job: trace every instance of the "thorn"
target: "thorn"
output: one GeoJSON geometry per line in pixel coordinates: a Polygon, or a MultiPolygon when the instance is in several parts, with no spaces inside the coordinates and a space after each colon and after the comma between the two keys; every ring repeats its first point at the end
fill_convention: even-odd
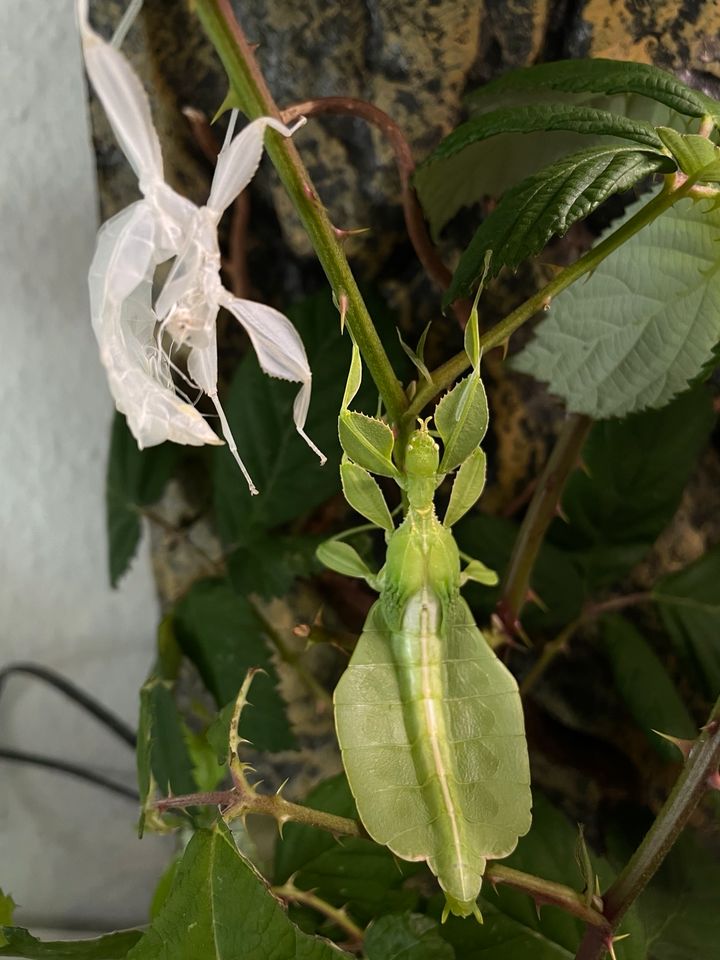
{"type": "Polygon", "coordinates": [[[547,296],[542,302],[541,306],[542,312],[548,312],[551,306],[552,298],[547,296]]]}
{"type": "Polygon", "coordinates": [[[309,638],[311,631],[311,625],[304,623],[306,624],[299,624],[294,627],[292,631],[294,636],[304,639],[309,638]]]}
{"type": "Polygon", "coordinates": [[[307,182],[303,182],[303,191],[306,197],[314,203],[318,204],[318,198],[316,194],[312,188],[307,182]]]}
{"type": "Polygon", "coordinates": [[[348,310],[349,302],[347,294],[344,292],[339,295],[338,307],[340,314],[340,328],[341,334],[343,333],[348,310]]]}
{"type": "Polygon", "coordinates": [[[549,609],[545,603],[531,587],[527,592],[526,597],[526,601],[535,603],[541,610],[542,612],[547,613],[549,609]]]}
{"type": "Polygon", "coordinates": [[[538,921],[541,921],[541,914],[540,910],[542,905],[540,900],[533,898],[533,902],[535,907],[535,910],[538,921]]]}
{"type": "Polygon", "coordinates": [[[355,236],[370,232],[372,228],[366,227],[347,229],[340,228],[333,225],[332,229],[338,240],[342,242],[351,236],[355,236]]]}
{"type": "Polygon", "coordinates": [[[506,360],[508,353],[510,338],[509,336],[498,345],[502,350],[502,357],[501,359],[503,363],[506,360]]]}
{"type": "Polygon", "coordinates": [[[592,480],[592,473],[586,463],[581,456],[579,459],[578,457],[577,469],[579,469],[587,476],[592,480]]]}
{"type": "Polygon", "coordinates": [[[276,791],[275,795],[279,797],[289,781],[289,777],[282,782],[276,791]]]}
{"type": "Polygon", "coordinates": [[[253,42],[249,43],[249,47],[251,51],[253,54],[260,48],[261,44],[259,41],[255,41],[257,42],[253,42]]]}
{"type": "Polygon", "coordinates": [[[562,505],[558,502],[555,507],[555,514],[564,522],[569,525],[570,521],[567,515],[564,511],[562,505]]]}
{"type": "Polygon", "coordinates": [[[697,741],[681,738],[677,738],[653,728],[653,732],[663,739],[672,744],[681,752],[685,761],[689,758],[691,752],[697,741]]]}
{"type": "Polygon", "coordinates": [[[720,771],[716,771],[708,775],[706,782],[709,789],[720,791],[720,771]]]}

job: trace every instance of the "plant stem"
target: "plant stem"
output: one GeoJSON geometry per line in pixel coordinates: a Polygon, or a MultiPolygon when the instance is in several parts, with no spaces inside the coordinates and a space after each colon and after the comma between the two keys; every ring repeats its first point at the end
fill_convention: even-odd
{"type": "Polygon", "coordinates": [[[320,913],[346,933],[352,943],[358,946],[362,943],[364,934],[362,929],[350,918],[344,908],[337,908],[321,898],[311,891],[306,891],[298,888],[289,880],[285,885],[272,887],[271,892],[284,900],[310,907],[320,913]]]}
{"type": "Polygon", "coordinates": [[[513,546],[511,557],[504,577],[496,612],[506,631],[511,636],[515,634],[520,626],[519,617],[528,596],[531,575],[546,532],[556,514],[561,495],[569,475],[577,466],[581,452],[593,422],[588,416],[573,413],[566,420],[541,475],[513,546]]]}
{"type": "Polygon", "coordinates": [[[593,927],[607,930],[609,926],[601,911],[586,903],[583,894],[565,885],[533,876],[500,864],[490,863],[485,871],[485,880],[494,885],[503,884],[525,892],[533,898],[539,907],[544,904],[557,906],[593,927]]]}
{"type": "MultiPolygon", "coordinates": [[[[609,236],[574,263],[560,271],[552,281],[518,307],[489,331],[480,337],[480,349],[485,352],[501,345],[524,323],[550,304],[552,299],[582,276],[591,272],[608,256],[634,235],[675,204],[689,195],[693,187],[692,180],[678,181],[674,176],[666,178],[665,188],[630,219],[609,236]]],[[[413,422],[427,404],[439,393],[450,386],[471,364],[464,349],[434,371],[431,384],[423,380],[405,414],[405,421],[413,422]]]]}
{"type": "Polygon", "coordinates": [[[569,624],[553,639],[544,646],[538,659],[521,683],[520,688],[521,695],[525,696],[536,684],[559,654],[563,653],[567,648],[568,642],[577,630],[586,623],[607,613],[627,608],[641,603],[657,601],[656,597],[650,592],[637,592],[586,605],[579,616],[569,624]]]}
{"type": "MultiPolygon", "coordinates": [[[[405,394],[393,370],[353,276],[335,230],[318,198],[304,165],[293,143],[270,129],[267,134],[267,150],[292,203],[304,226],[334,293],[335,299],[341,310],[345,307],[348,327],[377,386],[390,419],[397,424],[407,407],[405,394]]],[[[235,17],[229,0],[195,0],[195,8],[205,31],[216,50],[226,70],[234,96],[245,114],[252,119],[262,116],[271,116],[280,119],[280,114],[255,59],[253,51],[235,17]]]]}
{"type": "MultiPolygon", "coordinates": [[[[709,787],[709,778],[717,774],[720,763],[720,699],[718,699],[687,760],[681,774],[647,834],[625,867],[603,897],[603,913],[613,933],[628,910],[657,871],[709,787]]],[[[593,927],[587,930],[576,956],[576,960],[602,960],[613,941],[593,927]]]]}

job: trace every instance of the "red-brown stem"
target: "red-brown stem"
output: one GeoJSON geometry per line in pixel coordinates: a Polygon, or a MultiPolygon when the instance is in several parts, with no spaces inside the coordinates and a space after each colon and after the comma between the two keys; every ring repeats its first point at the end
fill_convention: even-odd
{"type": "MultiPolygon", "coordinates": [[[[401,196],[404,219],[409,239],[421,264],[429,277],[444,291],[448,288],[453,274],[441,259],[429,235],[421,207],[410,180],[415,169],[415,163],[410,146],[400,127],[387,113],[368,101],[351,97],[335,96],[308,100],[285,108],[281,113],[284,123],[289,123],[301,116],[309,117],[324,114],[358,117],[378,129],[387,140],[392,149],[401,184],[401,196]]],[[[469,315],[470,305],[464,300],[459,300],[452,306],[460,323],[463,328],[469,315]]]]}
{"type": "Polygon", "coordinates": [[[670,795],[658,814],[652,826],[626,866],[603,897],[603,914],[610,928],[610,932],[594,927],[588,928],[576,955],[576,960],[601,960],[609,950],[612,935],[629,909],[659,868],[709,787],[709,778],[717,773],[720,762],[720,698],[716,703],[670,795]]]}
{"type": "Polygon", "coordinates": [[[496,612],[507,633],[512,636],[518,632],[521,611],[527,599],[532,571],[545,535],[550,524],[556,513],[564,486],[570,474],[577,466],[582,448],[588,435],[592,422],[588,416],[572,413],[565,422],[550,456],[538,482],[514,544],[512,554],[503,581],[501,593],[496,612]]]}

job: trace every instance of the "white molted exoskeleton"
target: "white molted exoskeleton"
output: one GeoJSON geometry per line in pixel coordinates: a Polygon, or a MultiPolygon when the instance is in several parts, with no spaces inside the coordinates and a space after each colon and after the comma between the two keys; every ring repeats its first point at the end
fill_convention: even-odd
{"type": "Polygon", "coordinates": [[[143,197],[101,226],[89,276],[91,318],[112,395],[141,448],[167,441],[194,445],[223,443],[196,409],[180,395],[173,381],[172,348],[182,345],[188,349],[186,380],[213,400],[225,438],[253,493],[257,492],[240,457],[217,393],[216,317],[220,306],[227,308],[246,330],[265,373],[302,384],[292,411],[297,430],[324,463],[324,457],[304,432],[311,391],[311,373],[302,341],[287,317],[267,305],[234,297],[221,283],[217,227],[225,210],[250,182],[262,158],[264,133],[268,126],[289,137],[293,131],[271,117],[255,119],[221,149],[206,206],[198,207],[164,182],[162,154],[145,90],[124,56],[89,27],[87,0],[77,0],[86,70],[122,149],[137,176],[143,197]],[[157,265],[175,259],[157,300],[153,303],[153,279],[157,265]]]}

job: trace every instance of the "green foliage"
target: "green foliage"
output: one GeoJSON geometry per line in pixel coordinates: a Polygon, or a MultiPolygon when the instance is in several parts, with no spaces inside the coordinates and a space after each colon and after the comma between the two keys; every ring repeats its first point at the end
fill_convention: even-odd
{"type": "Polygon", "coordinates": [[[693,668],[695,676],[709,698],[716,698],[720,692],[720,590],[720,546],[710,549],[706,554],[684,569],[663,579],[655,585],[654,594],[665,626],[676,648],[686,664],[693,668]]]}
{"type": "Polygon", "coordinates": [[[659,736],[658,732],[681,738],[693,739],[697,734],[697,728],[664,666],[649,644],[630,622],[618,615],[603,618],[601,626],[603,643],[611,664],[616,685],[638,726],[643,729],[653,747],[669,761],[678,761],[681,755],[673,744],[659,736]]]}
{"type": "Polygon", "coordinates": [[[585,218],[614,194],[626,191],[648,175],[663,170],[668,172],[668,160],[664,156],[622,145],[601,145],[566,156],[508,190],[495,208],[482,222],[456,268],[445,302],[469,295],[481,274],[485,256],[491,251],[490,276],[496,275],[504,265],[514,270],[523,260],[540,252],[552,237],[564,235],[574,223],[585,218]]]}
{"type": "Polygon", "coordinates": [[[720,149],[707,138],[703,136],[691,134],[681,134],[671,128],[659,127],[657,132],[663,143],[675,158],[682,172],[700,182],[712,182],[720,180],[720,149]]]}
{"type": "Polygon", "coordinates": [[[487,99],[511,92],[533,93],[545,89],[566,93],[600,93],[604,94],[629,93],[657,101],[686,116],[700,118],[706,115],[719,119],[718,102],[700,92],[689,87],[674,76],[652,65],[599,58],[557,61],[507,73],[475,92],[469,100],[475,106],[487,99]]]}
{"type": "Polygon", "coordinates": [[[237,594],[225,580],[203,580],[195,583],[174,609],[174,620],[178,641],[185,655],[193,662],[220,709],[234,700],[250,667],[260,667],[265,672],[257,677],[253,687],[253,709],[243,712],[240,726],[241,734],[259,749],[280,750],[295,747],[295,739],[288,723],[283,702],[276,688],[277,678],[266,642],[266,630],[257,613],[246,598],[237,594]]]}
{"type": "Polygon", "coordinates": [[[195,791],[196,785],[192,772],[193,764],[186,742],[183,723],[173,697],[170,683],[152,674],[141,689],[137,752],[137,768],[138,784],[142,809],[139,830],[141,837],[144,829],[147,803],[152,800],[156,787],[162,796],[186,794],[195,791]]]}
{"type": "Polygon", "coordinates": [[[114,588],[128,568],[136,552],[141,534],[141,509],[154,503],[160,498],[167,483],[175,472],[183,450],[175,444],[166,443],[140,451],[127,426],[124,416],[116,412],[113,422],[106,478],[106,515],[108,535],[108,554],[110,582],[114,588]]]}
{"type": "MultiPolygon", "coordinates": [[[[720,211],[709,209],[705,202],[680,201],[604,260],[587,281],[570,287],[555,300],[547,317],[538,326],[535,337],[513,361],[514,368],[548,383],[549,389],[563,398],[569,410],[597,418],[618,417],[647,408],[661,408],[699,376],[720,338],[720,281],[717,239],[720,228],[720,211]]],[[[627,210],[628,217],[636,212],[640,203],[627,210]]]]}
{"type": "Polygon", "coordinates": [[[314,556],[320,538],[313,536],[275,533],[271,536],[261,534],[247,546],[237,548],[228,556],[227,567],[228,577],[235,591],[242,596],[255,594],[265,599],[287,595],[297,577],[307,577],[319,571],[314,556]]]}
{"type": "Polygon", "coordinates": [[[597,586],[620,577],[643,556],[673,516],[693,466],[706,445],[715,420],[710,394],[704,386],[697,386],[661,410],[637,414],[620,421],[614,420],[595,424],[582,453],[585,470],[577,470],[570,477],[561,503],[568,522],[556,521],[550,531],[550,540],[554,545],[572,551],[575,561],[582,565],[588,585],[597,586]]]}
{"type": "MultiPolygon", "coordinates": [[[[419,865],[397,861],[387,849],[365,839],[347,838],[338,841],[329,834],[297,823],[288,823],[276,848],[274,875],[275,882],[281,884],[293,876],[295,885],[306,890],[314,890],[320,897],[337,906],[347,905],[351,915],[362,922],[386,913],[413,909],[419,901],[418,892],[406,886],[407,879],[419,871],[419,865]]],[[[305,802],[314,809],[350,818],[357,818],[357,811],[345,777],[341,775],[323,782],[309,793],[305,802]]]]}
{"type": "Polygon", "coordinates": [[[138,930],[130,930],[113,933],[97,938],[80,940],[41,941],[32,936],[28,931],[18,927],[5,927],[1,929],[4,935],[6,946],[0,946],[0,957],[5,956],[12,958],[27,958],[27,960],[124,960],[143,934],[138,930]]]}
{"type": "Polygon", "coordinates": [[[0,889],[0,950],[7,945],[8,941],[3,932],[3,927],[10,926],[12,923],[15,904],[11,897],[3,893],[2,889],[0,889]]]}
{"type": "Polygon", "coordinates": [[[292,924],[259,875],[237,850],[229,831],[222,824],[211,831],[201,830],[194,834],[179,864],[170,893],[141,940],[127,955],[128,960],[220,960],[231,957],[241,957],[245,960],[266,960],[271,956],[276,960],[329,960],[348,956],[328,942],[305,934],[292,924]]]}
{"type": "Polygon", "coordinates": [[[365,933],[364,952],[367,960],[454,960],[456,955],[451,945],[442,939],[438,924],[429,917],[417,914],[408,913],[387,915],[373,922],[365,933]]]}

